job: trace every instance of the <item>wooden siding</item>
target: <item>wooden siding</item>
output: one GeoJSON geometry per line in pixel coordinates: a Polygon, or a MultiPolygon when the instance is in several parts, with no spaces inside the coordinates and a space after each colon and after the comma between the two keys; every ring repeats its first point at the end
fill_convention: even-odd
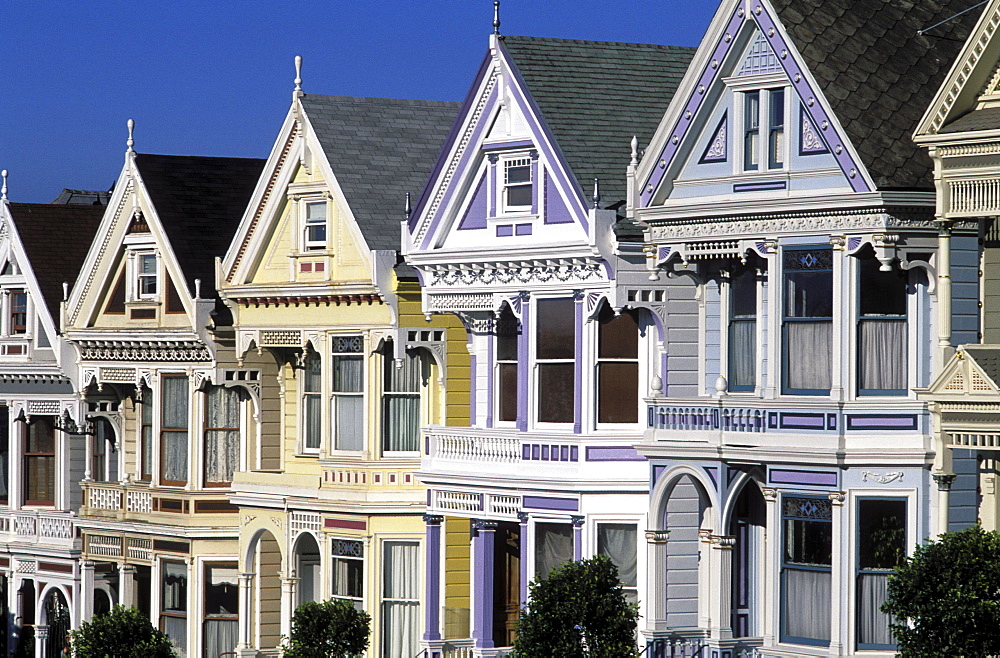
{"type": "Polygon", "coordinates": [[[444,524],[445,543],[444,576],[445,587],[444,602],[444,637],[448,639],[469,638],[470,608],[471,555],[470,532],[470,523],[468,519],[452,517],[446,517],[444,524]]]}
{"type": "Polygon", "coordinates": [[[702,519],[702,504],[697,486],[689,476],[683,476],[671,492],[666,511],[666,527],[670,532],[667,547],[667,572],[669,576],[667,587],[667,620],[669,628],[698,627],[698,597],[699,531],[702,519]]]}

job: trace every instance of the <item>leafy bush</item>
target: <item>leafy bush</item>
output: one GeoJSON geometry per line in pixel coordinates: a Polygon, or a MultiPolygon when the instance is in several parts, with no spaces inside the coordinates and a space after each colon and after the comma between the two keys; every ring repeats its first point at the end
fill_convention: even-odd
{"type": "Polygon", "coordinates": [[[349,601],[332,599],[322,602],[304,602],[296,608],[292,620],[291,637],[286,639],[283,649],[285,658],[343,658],[364,653],[368,646],[370,617],[366,612],[358,610],[349,601]]]}
{"type": "Polygon", "coordinates": [[[895,618],[890,626],[898,644],[899,655],[904,657],[931,656],[962,656],[969,658],[1000,655],[1000,556],[1000,533],[985,531],[977,525],[963,531],[941,535],[938,541],[919,546],[911,558],[906,558],[889,578],[887,601],[881,609],[895,618]]]}
{"type": "Polygon", "coordinates": [[[84,622],[78,630],[71,631],[71,641],[74,654],[78,658],[177,658],[169,638],[153,626],[147,618],[136,608],[117,605],[108,613],[95,616],[90,622],[84,622]]]}
{"type": "Polygon", "coordinates": [[[581,561],[564,563],[530,585],[531,599],[526,610],[522,612],[517,628],[518,636],[514,644],[514,657],[529,658],[543,656],[559,656],[563,658],[622,658],[636,655],[637,606],[626,600],[619,579],[617,569],[608,557],[601,555],[581,561]]]}

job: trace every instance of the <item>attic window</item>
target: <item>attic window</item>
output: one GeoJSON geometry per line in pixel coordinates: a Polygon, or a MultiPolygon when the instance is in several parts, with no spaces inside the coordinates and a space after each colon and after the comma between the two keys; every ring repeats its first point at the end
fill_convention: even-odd
{"type": "Polygon", "coordinates": [[[325,250],[327,246],[327,205],[325,201],[312,201],[305,203],[304,218],[304,236],[303,251],[310,251],[325,250]]]}
{"type": "Polygon", "coordinates": [[[158,293],[158,273],[157,258],[155,253],[139,253],[137,256],[137,274],[136,283],[137,297],[140,299],[152,299],[156,297],[158,293]]]}
{"type": "Polygon", "coordinates": [[[519,157],[503,161],[504,189],[504,212],[530,210],[533,204],[532,162],[530,157],[519,157]]]}
{"type": "Polygon", "coordinates": [[[10,294],[10,334],[14,335],[25,334],[27,329],[27,294],[23,291],[12,291],[10,294]]]}

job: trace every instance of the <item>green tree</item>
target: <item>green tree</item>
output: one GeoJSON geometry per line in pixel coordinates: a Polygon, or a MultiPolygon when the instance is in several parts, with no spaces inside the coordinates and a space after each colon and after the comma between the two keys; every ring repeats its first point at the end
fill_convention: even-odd
{"type": "Polygon", "coordinates": [[[889,578],[887,600],[881,609],[894,617],[890,626],[898,645],[898,653],[905,658],[921,656],[960,656],[971,658],[1000,655],[1000,556],[1000,533],[985,531],[977,525],[963,531],[941,535],[938,540],[918,547],[911,558],[906,558],[889,578]]]}
{"type": "Polygon", "coordinates": [[[559,656],[563,658],[622,658],[636,655],[636,626],[638,617],[637,606],[626,600],[619,579],[617,569],[608,557],[600,555],[589,559],[564,563],[530,585],[531,598],[526,610],[522,612],[517,628],[518,635],[513,648],[515,657],[559,656]]]}
{"type": "Polygon", "coordinates": [[[349,601],[332,599],[321,602],[304,602],[296,608],[292,618],[291,636],[284,641],[284,658],[342,658],[361,654],[368,648],[370,617],[366,612],[358,610],[349,601]]]}
{"type": "Polygon", "coordinates": [[[153,626],[147,618],[136,608],[117,605],[108,613],[95,616],[90,622],[84,622],[79,629],[71,631],[71,643],[74,655],[80,658],[176,658],[176,654],[168,637],[153,626]]]}

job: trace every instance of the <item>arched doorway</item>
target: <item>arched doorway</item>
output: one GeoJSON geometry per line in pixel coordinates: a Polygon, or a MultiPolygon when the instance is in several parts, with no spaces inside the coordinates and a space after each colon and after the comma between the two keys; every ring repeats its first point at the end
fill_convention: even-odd
{"type": "Polygon", "coordinates": [[[766,503],[756,482],[748,478],[742,488],[733,506],[728,533],[735,538],[732,565],[733,570],[732,581],[733,586],[732,601],[732,628],[734,637],[758,637],[761,633],[760,606],[763,568],[766,519],[766,503]]]}
{"type": "Polygon", "coordinates": [[[57,589],[52,589],[45,598],[43,604],[43,621],[48,627],[48,635],[45,644],[45,658],[59,658],[65,655],[63,651],[68,645],[68,634],[71,627],[69,607],[61,591],[57,589]]]}
{"type": "Polygon", "coordinates": [[[320,556],[319,545],[311,533],[305,532],[299,535],[295,545],[295,562],[298,581],[297,595],[295,603],[296,606],[308,601],[319,601],[322,597],[322,584],[320,578],[320,556]]]}

